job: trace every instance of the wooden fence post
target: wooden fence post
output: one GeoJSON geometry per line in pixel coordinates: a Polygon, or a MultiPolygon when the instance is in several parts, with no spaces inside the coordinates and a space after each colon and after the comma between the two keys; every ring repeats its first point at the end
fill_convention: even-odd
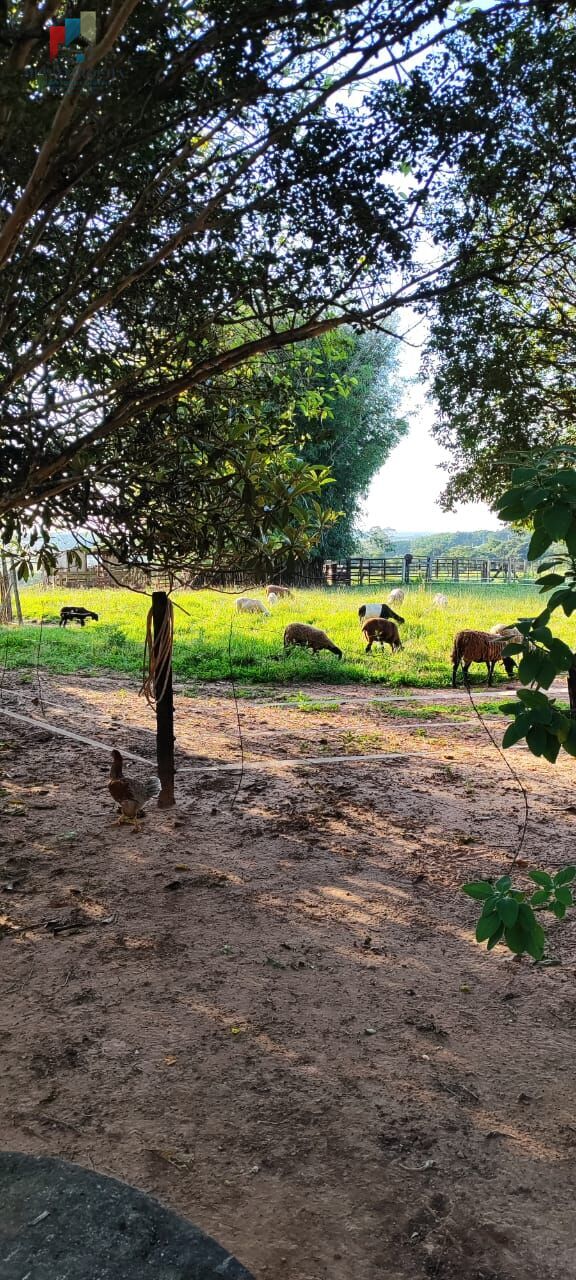
{"type": "MultiPolygon", "coordinates": [[[[159,672],[160,694],[156,703],[156,718],[157,724],[156,735],[157,769],[162,788],[158,801],[158,807],[163,808],[171,807],[175,804],[174,791],[174,718],[172,676],[172,662],[170,657],[168,671],[159,672]]],[[[157,591],[152,593],[152,605],[154,640],[154,659],[156,670],[159,651],[159,639],[162,627],[167,617],[169,605],[167,593],[163,591],[157,591]]]]}

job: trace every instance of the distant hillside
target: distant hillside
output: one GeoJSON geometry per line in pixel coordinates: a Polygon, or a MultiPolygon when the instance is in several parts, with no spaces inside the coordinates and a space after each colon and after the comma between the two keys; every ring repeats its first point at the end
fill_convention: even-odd
{"type": "Polygon", "coordinates": [[[444,533],[403,533],[399,535],[392,530],[375,527],[357,534],[354,555],[380,556],[386,553],[397,554],[431,555],[437,557],[456,555],[469,556],[482,555],[495,557],[526,556],[531,533],[517,531],[506,527],[500,530],[455,531],[444,533]]]}

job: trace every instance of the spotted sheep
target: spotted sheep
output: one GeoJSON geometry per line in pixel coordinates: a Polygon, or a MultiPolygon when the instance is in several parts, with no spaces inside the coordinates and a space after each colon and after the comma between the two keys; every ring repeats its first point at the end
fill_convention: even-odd
{"type": "Polygon", "coordinates": [[[468,671],[471,663],[486,663],[488,671],[488,683],[491,687],[494,668],[498,661],[503,661],[509,679],[514,676],[515,665],[512,659],[504,655],[503,651],[510,642],[509,637],[495,635],[474,630],[462,630],[455,635],[452,653],[452,687],[456,687],[456,677],[458,668],[461,664],[465,682],[468,678],[468,671]]]}
{"type": "Polygon", "coordinates": [[[382,645],[389,644],[392,651],[401,650],[402,646],[398,630],[396,623],[389,619],[383,618],[370,618],[364,624],[363,628],[363,633],[368,642],[366,649],[366,653],[370,653],[374,642],[378,642],[382,645]]]}

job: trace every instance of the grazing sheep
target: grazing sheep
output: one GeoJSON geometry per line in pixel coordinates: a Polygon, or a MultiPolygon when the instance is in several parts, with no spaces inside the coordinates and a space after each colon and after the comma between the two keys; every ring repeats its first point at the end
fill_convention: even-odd
{"type": "Polygon", "coordinates": [[[270,617],[271,615],[262,602],[258,599],[247,597],[239,597],[236,601],[236,607],[238,612],[257,613],[270,617]]]}
{"type": "Polygon", "coordinates": [[[87,619],[92,619],[98,621],[100,615],[81,606],[65,606],[61,608],[59,626],[65,628],[68,622],[77,621],[83,628],[87,619]]]}
{"type": "Polygon", "coordinates": [[[401,643],[397,625],[391,620],[384,618],[372,618],[366,621],[362,629],[365,637],[368,641],[366,652],[370,652],[374,642],[379,642],[382,646],[386,643],[390,645],[392,651],[399,650],[403,647],[401,643]]]}
{"type": "Polygon", "coordinates": [[[438,593],[433,596],[432,600],[432,604],[437,607],[445,607],[448,603],[448,597],[444,594],[438,593]]]}
{"type": "Polygon", "coordinates": [[[396,588],[391,591],[388,597],[388,601],[393,604],[401,605],[405,598],[405,592],[400,588],[396,588]]]}
{"type": "Polygon", "coordinates": [[[509,624],[499,623],[490,628],[490,634],[493,635],[503,637],[514,643],[524,643],[524,637],[517,627],[509,624]]]}
{"type": "Polygon", "coordinates": [[[373,618],[393,619],[400,624],[404,623],[404,618],[397,614],[386,604],[369,603],[363,605],[358,609],[358,613],[361,625],[363,626],[364,621],[373,618]]]}
{"type": "Polygon", "coordinates": [[[311,648],[315,654],[325,649],[335,654],[341,660],[342,652],[329,638],[324,631],[306,624],[292,623],[287,626],[284,633],[284,646],[285,650],[291,645],[297,645],[311,648]]]}
{"type": "Polygon", "coordinates": [[[465,682],[468,680],[468,671],[471,663],[485,662],[488,669],[488,683],[491,687],[495,663],[502,660],[509,678],[513,677],[515,665],[512,659],[503,655],[503,651],[509,641],[507,637],[497,637],[488,633],[471,630],[462,630],[455,636],[452,654],[453,671],[452,676],[452,687],[456,687],[456,675],[458,667],[461,663],[465,682]]]}
{"type": "Polygon", "coordinates": [[[293,597],[293,592],[287,587],[275,584],[268,584],[266,587],[266,593],[269,598],[271,594],[275,594],[278,598],[287,597],[293,597]]]}
{"type": "Polygon", "coordinates": [[[269,605],[277,605],[279,598],[277,594],[273,592],[269,592],[267,597],[269,605]]]}

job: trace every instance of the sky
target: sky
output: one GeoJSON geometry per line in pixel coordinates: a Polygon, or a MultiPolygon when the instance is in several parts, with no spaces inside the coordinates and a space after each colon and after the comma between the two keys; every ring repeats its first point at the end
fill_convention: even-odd
{"type": "Polygon", "coordinates": [[[434,418],[433,406],[426,400],[424,384],[417,381],[420,361],[420,349],[403,347],[400,371],[404,377],[411,379],[411,385],[406,395],[403,412],[409,423],[409,432],[392,452],[384,467],[374,476],[359,522],[364,529],[376,526],[393,529],[397,532],[441,532],[498,529],[504,527],[489,507],[482,503],[461,504],[454,513],[444,513],[438,504],[438,498],[447,481],[447,473],[440,469],[440,464],[449,456],[432,437],[431,430],[434,418]]]}

